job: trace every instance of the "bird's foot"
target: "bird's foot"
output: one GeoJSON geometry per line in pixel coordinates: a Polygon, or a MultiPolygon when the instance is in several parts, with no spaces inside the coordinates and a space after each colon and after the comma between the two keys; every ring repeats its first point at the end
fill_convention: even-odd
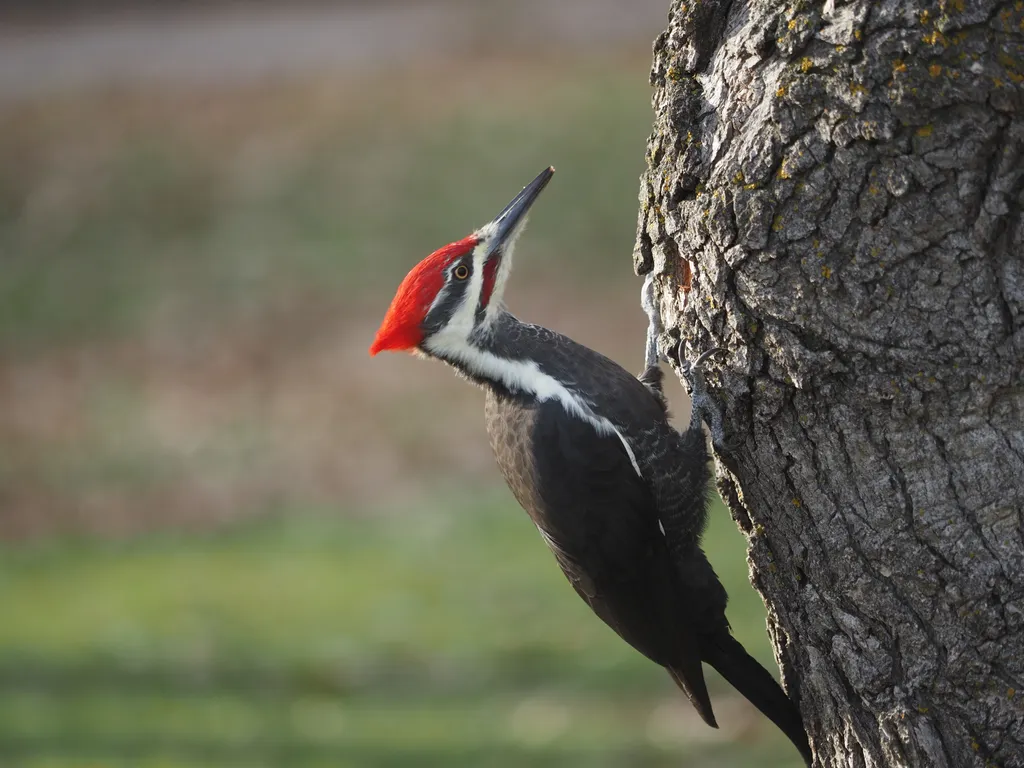
{"type": "Polygon", "coordinates": [[[659,308],[655,295],[654,276],[653,272],[649,272],[645,278],[641,295],[641,305],[648,318],[648,325],[645,349],[645,369],[657,367],[661,359],[658,348],[658,338],[663,329],[659,308]]]}
{"type": "Polygon", "coordinates": [[[726,439],[723,421],[724,414],[722,406],[708,393],[705,379],[701,370],[702,365],[711,355],[728,350],[719,346],[706,351],[691,363],[683,357],[684,342],[680,340],[677,350],[678,361],[681,373],[686,383],[691,399],[691,416],[690,429],[699,429],[702,423],[707,424],[710,430],[713,445],[719,453],[730,453],[737,447],[734,442],[726,439]]]}

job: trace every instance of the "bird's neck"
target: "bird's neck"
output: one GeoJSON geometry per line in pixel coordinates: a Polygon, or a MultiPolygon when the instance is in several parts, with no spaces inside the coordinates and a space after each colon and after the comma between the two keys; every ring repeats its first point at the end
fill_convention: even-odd
{"type": "Polygon", "coordinates": [[[425,350],[428,354],[446,362],[468,378],[500,394],[548,399],[563,389],[564,385],[542,369],[539,359],[543,350],[542,334],[552,332],[522,322],[502,308],[487,325],[476,328],[468,338],[432,344],[425,350]]]}

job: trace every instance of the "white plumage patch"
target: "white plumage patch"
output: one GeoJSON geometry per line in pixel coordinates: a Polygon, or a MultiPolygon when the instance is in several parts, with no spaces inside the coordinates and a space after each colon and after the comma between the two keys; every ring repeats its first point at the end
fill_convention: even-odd
{"type": "Polygon", "coordinates": [[[612,424],[605,419],[604,420],[609,425],[621,442],[637,475],[642,479],[643,476],[640,469],[634,454],[626,438],[612,424]]]}
{"type": "Polygon", "coordinates": [[[555,400],[561,404],[567,413],[589,424],[601,435],[615,435],[621,442],[637,475],[642,478],[642,474],[632,448],[622,433],[606,418],[596,415],[587,403],[577,394],[572,392],[556,379],[541,371],[535,361],[508,360],[476,347],[464,339],[441,332],[428,339],[425,344],[430,352],[443,358],[462,362],[469,369],[484,377],[501,382],[510,390],[530,393],[540,401],[555,400]]]}

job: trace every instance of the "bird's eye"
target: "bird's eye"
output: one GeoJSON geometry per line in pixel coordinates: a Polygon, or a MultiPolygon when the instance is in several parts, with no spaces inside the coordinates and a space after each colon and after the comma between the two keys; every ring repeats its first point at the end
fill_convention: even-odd
{"type": "Polygon", "coordinates": [[[455,278],[459,280],[466,280],[469,276],[470,272],[467,266],[463,264],[458,265],[453,272],[455,278]]]}

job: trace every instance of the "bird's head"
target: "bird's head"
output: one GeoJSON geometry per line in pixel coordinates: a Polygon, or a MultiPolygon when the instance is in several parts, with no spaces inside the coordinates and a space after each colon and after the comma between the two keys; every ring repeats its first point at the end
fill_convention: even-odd
{"type": "Polygon", "coordinates": [[[420,351],[437,356],[456,354],[469,343],[473,333],[485,328],[501,307],[504,287],[511,269],[512,252],[516,239],[524,227],[527,212],[553,175],[555,169],[548,167],[529,184],[491,221],[471,234],[432,253],[410,271],[400,285],[369,350],[371,355],[384,351],[420,351]]]}

